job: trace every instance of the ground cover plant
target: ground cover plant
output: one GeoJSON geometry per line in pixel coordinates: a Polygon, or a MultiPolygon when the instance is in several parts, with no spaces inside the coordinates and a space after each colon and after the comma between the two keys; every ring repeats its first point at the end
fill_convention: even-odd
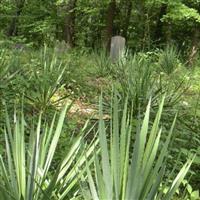
{"type": "Polygon", "coordinates": [[[61,113],[55,129],[55,115],[50,126],[43,126],[40,115],[36,128],[32,127],[29,134],[28,144],[26,144],[26,134],[27,134],[23,112],[18,116],[14,115],[14,127],[11,123],[8,114],[5,115],[6,121],[5,136],[6,148],[5,153],[7,161],[1,156],[0,170],[1,176],[1,196],[6,199],[70,199],[76,196],[84,195],[82,196],[88,200],[88,191],[82,188],[82,184],[88,179],[92,199],[156,199],[171,199],[174,194],[183,180],[195,157],[194,153],[184,165],[174,180],[166,193],[163,192],[167,185],[167,181],[161,185],[162,178],[164,174],[165,166],[165,160],[168,153],[167,149],[171,138],[175,122],[173,122],[170,132],[165,141],[162,148],[159,151],[159,145],[161,130],[159,124],[164,102],[164,97],[161,101],[157,115],[152,127],[148,141],[147,138],[151,101],[149,101],[141,128],[134,134],[136,138],[134,143],[132,161],[130,165],[129,164],[132,135],[131,115],[128,115],[127,110],[128,101],[125,103],[120,125],[118,101],[115,93],[113,100],[113,104],[111,122],[111,133],[110,150],[109,152],[106,136],[106,128],[103,120],[102,103],[102,96],[99,105],[99,128],[97,132],[100,135],[88,146],[82,149],[83,133],[79,135],[61,163],[51,169],[52,161],[61,132],[66,113],[67,105],[61,113]],[[98,190],[95,189],[92,173],[89,168],[92,162],[95,162],[95,169],[97,185],[98,190]],[[102,170],[98,159],[99,150],[101,153],[102,161],[102,170]],[[155,161],[157,152],[160,151],[157,161],[155,161]],[[80,191],[75,189],[80,184],[80,191]],[[112,156],[109,160],[109,154],[112,156]]]}
{"type": "Polygon", "coordinates": [[[9,60],[9,54],[13,51],[7,50],[1,58],[8,67],[2,77],[1,81],[6,81],[2,89],[1,124],[1,141],[7,146],[1,145],[1,194],[8,199],[40,199],[44,198],[55,199],[87,198],[94,199],[103,199],[107,198],[118,199],[128,199],[133,197],[137,199],[176,199],[199,198],[198,176],[199,172],[199,155],[198,151],[199,141],[198,127],[199,119],[198,102],[193,99],[185,101],[185,96],[190,92],[198,89],[196,81],[190,80],[191,74],[196,72],[187,71],[181,63],[168,73],[162,70],[160,66],[160,55],[164,60],[162,51],[152,55],[148,53],[137,54],[124,58],[107,69],[108,73],[99,73],[96,69],[98,65],[96,56],[88,61],[89,53],[83,53],[79,61],[73,60],[74,52],[70,52],[68,56],[64,58],[53,49],[45,47],[38,52],[18,52],[15,65],[9,60]],[[58,121],[60,127],[59,131],[53,131],[53,126],[57,123],[53,116],[59,110],[66,104],[68,105],[68,123],[64,120],[66,113],[62,112],[62,123],[58,121]],[[138,166],[137,155],[137,149],[143,148],[140,158],[144,160],[138,169],[145,170],[148,164],[148,172],[131,170],[131,166],[136,170],[134,163],[138,166]],[[108,195],[105,177],[109,178],[104,173],[111,174],[110,181],[113,186],[108,195]],[[90,86],[88,81],[94,81],[94,76],[102,81],[101,84],[110,82],[113,86],[107,84],[99,86],[99,82],[90,86]],[[135,183],[136,174],[140,179],[147,172],[143,186],[135,183]],[[100,114],[98,114],[98,98],[102,90],[104,91],[103,99],[100,104],[100,114]],[[88,105],[86,108],[76,105],[76,98],[88,105]],[[80,130],[89,117],[90,121],[84,129],[86,136],[80,130]],[[84,70],[84,76],[76,78],[76,72],[84,70]],[[13,108],[16,110],[14,120],[9,120],[8,116],[12,116],[13,108]],[[156,147],[147,156],[148,145],[156,147]],[[137,141],[142,141],[142,131],[145,135],[143,147],[137,141]],[[127,189],[134,186],[139,187],[134,193],[130,188],[130,194],[127,189]],[[108,159],[107,170],[102,161],[108,159]],[[151,162],[145,161],[145,157],[153,158],[151,162]],[[49,158],[48,169],[43,167],[49,158]],[[121,177],[119,186],[115,177],[121,177]],[[113,98],[112,87],[117,90],[113,98]],[[159,103],[165,94],[165,102],[159,103]],[[86,62],[87,70],[82,67],[86,62]],[[172,122],[176,114],[176,123],[172,122]],[[169,132],[172,123],[174,128],[169,132]],[[99,129],[95,121],[99,121],[99,129]],[[75,71],[70,66],[77,67],[75,71]],[[114,172],[119,169],[122,173],[114,172]],[[122,155],[118,159],[115,155],[122,155]],[[21,112],[21,104],[24,108],[21,112]],[[162,124],[162,135],[160,128],[162,124]],[[27,62],[31,57],[31,62],[27,62]],[[34,161],[35,165],[30,164],[34,161]]]}

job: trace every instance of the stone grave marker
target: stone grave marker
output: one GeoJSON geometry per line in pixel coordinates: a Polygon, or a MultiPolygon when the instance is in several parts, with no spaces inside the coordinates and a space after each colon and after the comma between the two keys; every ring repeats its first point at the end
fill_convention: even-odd
{"type": "Polygon", "coordinates": [[[12,45],[12,48],[18,51],[24,51],[28,49],[26,45],[22,43],[16,43],[12,45]]]}
{"type": "Polygon", "coordinates": [[[113,63],[118,61],[122,55],[125,49],[125,38],[121,36],[114,36],[113,38],[112,36],[111,43],[110,56],[113,63]]]}
{"type": "Polygon", "coordinates": [[[55,46],[55,52],[59,54],[65,53],[69,48],[67,44],[66,45],[65,41],[56,41],[55,46]]]}

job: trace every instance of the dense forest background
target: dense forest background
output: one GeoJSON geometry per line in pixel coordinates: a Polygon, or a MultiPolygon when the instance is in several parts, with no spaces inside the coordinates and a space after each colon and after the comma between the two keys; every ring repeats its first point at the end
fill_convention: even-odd
{"type": "Polygon", "coordinates": [[[57,41],[65,41],[70,47],[89,48],[106,47],[109,49],[110,38],[114,35],[120,35],[126,38],[127,45],[130,49],[137,50],[147,50],[171,43],[176,44],[182,52],[186,52],[190,61],[196,53],[199,43],[200,13],[200,4],[199,0],[146,0],[142,1],[138,0],[86,0],[68,0],[64,1],[60,0],[55,1],[43,0],[34,1],[30,0],[2,0],[0,6],[0,38],[11,39],[17,42],[30,44],[37,47],[46,43],[53,46],[57,41]]]}

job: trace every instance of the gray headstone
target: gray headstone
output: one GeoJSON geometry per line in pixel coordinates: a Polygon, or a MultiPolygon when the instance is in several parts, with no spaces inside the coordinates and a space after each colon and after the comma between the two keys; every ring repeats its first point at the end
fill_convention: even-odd
{"type": "Polygon", "coordinates": [[[64,42],[66,41],[56,41],[55,46],[55,52],[59,54],[65,53],[68,49],[68,45],[64,42]]]}
{"type": "Polygon", "coordinates": [[[20,43],[15,43],[14,45],[14,49],[21,51],[19,50],[25,50],[26,48],[26,46],[24,44],[20,43]]]}
{"type": "Polygon", "coordinates": [[[112,62],[114,62],[118,61],[121,57],[125,49],[125,38],[120,36],[114,36],[113,38],[112,36],[111,43],[110,55],[112,62]]]}

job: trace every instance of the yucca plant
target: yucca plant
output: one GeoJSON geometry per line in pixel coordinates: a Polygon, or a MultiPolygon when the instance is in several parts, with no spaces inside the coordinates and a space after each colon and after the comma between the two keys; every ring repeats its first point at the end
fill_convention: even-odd
{"type": "MultiPolygon", "coordinates": [[[[137,116],[139,112],[144,112],[146,107],[148,103],[149,98],[151,97],[151,106],[152,108],[151,113],[157,114],[155,113],[159,105],[159,100],[165,93],[165,111],[163,114],[167,117],[167,122],[171,119],[173,119],[174,111],[178,109],[176,108],[181,105],[182,98],[184,94],[189,88],[189,82],[184,74],[179,72],[171,74],[170,76],[167,75],[158,71],[157,64],[150,58],[145,54],[136,54],[133,56],[129,56],[125,62],[118,63],[118,68],[116,65],[116,70],[118,70],[115,82],[119,92],[123,99],[125,99],[127,95],[129,98],[129,105],[133,104],[133,115],[137,116]]],[[[169,122],[172,123],[172,120],[169,122]]]]}
{"type": "Polygon", "coordinates": [[[92,56],[93,56],[95,62],[96,68],[96,74],[100,77],[104,77],[108,75],[112,72],[113,65],[109,56],[108,56],[106,51],[105,50],[102,50],[94,52],[92,56]]]}
{"type": "Polygon", "coordinates": [[[89,158],[94,147],[93,145],[87,148],[83,146],[83,131],[86,126],[85,126],[80,134],[74,142],[64,158],[62,162],[53,164],[53,159],[59,139],[66,114],[67,105],[62,111],[56,124],[56,116],[54,116],[50,126],[42,124],[41,115],[40,116],[36,128],[27,128],[24,117],[22,112],[20,119],[15,114],[14,123],[13,125],[10,121],[8,115],[6,116],[5,140],[6,144],[5,155],[0,155],[0,195],[1,199],[10,200],[43,200],[54,199],[58,200],[67,199],[72,199],[78,191],[77,185],[79,181],[79,177],[82,176],[86,168],[82,167],[85,161],[85,158],[89,158]],[[27,138],[27,133],[30,136],[27,138]]]}
{"type": "Polygon", "coordinates": [[[30,73],[25,76],[27,76],[26,85],[24,91],[27,101],[34,109],[38,111],[43,110],[43,111],[50,107],[52,105],[57,103],[67,97],[67,95],[65,95],[54,100],[53,99],[54,95],[62,88],[64,88],[65,84],[64,79],[64,75],[66,68],[65,64],[60,61],[55,53],[49,53],[46,46],[41,52],[40,55],[40,59],[38,60],[34,60],[32,64],[30,66],[30,73]]]}
{"type": "Polygon", "coordinates": [[[100,109],[99,114],[100,116],[98,133],[100,150],[100,154],[96,153],[94,165],[94,171],[88,165],[87,170],[89,186],[91,195],[89,199],[102,200],[158,200],[160,199],[165,200],[170,200],[185,176],[194,158],[193,157],[187,161],[173,181],[167,192],[163,192],[166,188],[166,184],[163,183],[163,178],[165,173],[166,161],[168,154],[168,148],[171,138],[175,122],[175,119],[165,141],[163,141],[163,145],[159,145],[161,136],[162,129],[159,125],[164,102],[164,97],[160,104],[159,109],[153,124],[150,128],[149,119],[151,104],[151,100],[149,101],[142,124],[138,126],[134,139],[132,141],[132,119],[128,113],[127,100],[124,106],[122,118],[119,117],[119,106],[118,99],[115,94],[113,105],[113,111],[110,129],[106,128],[103,118],[102,105],[102,99],[100,99],[100,109]],[[110,130],[109,135],[110,141],[108,144],[107,135],[106,136],[107,130],[110,130]],[[134,140],[134,146],[132,143],[134,140]]]}
{"type": "Polygon", "coordinates": [[[159,57],[159,59],[158,64],[162,71],[168,75],[169,75],[175,71],[179,65],[180,62],[178,56],[179,58],[179,54],[177,50],[174,46],[170,46],[168,45],[161,53],[159,57]]]}
{"type": "Polygon", "coordinates": [[[136,54],[133,56],[129,56],[126,61],[127,62],[119,62],[117,67],[116,65],[116,70],[118,69],[117,75],[117,79],[119,82],[119,92],[125,97],[128,95],[133,106],[135,112],[137,115],[138,110],[136,109],[140,108],[138,107],[145,108],[148,102],[148,100],[152,95],[153,100],[156,99],[159,94],[159,87],[157,87],[156,80],[157,77],[154,76],[155,71],[152,64],[151,60],[148,59],[142,55],[136,54]]]}

